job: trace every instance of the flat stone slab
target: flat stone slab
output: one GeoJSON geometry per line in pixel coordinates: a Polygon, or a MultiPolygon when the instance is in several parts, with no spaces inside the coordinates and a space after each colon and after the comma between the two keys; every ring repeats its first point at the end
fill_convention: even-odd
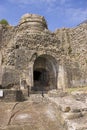
{"type": "Polygon", "coordinates": [[[61,97],[58,96],[50,97],[46,94],[42,98],[41,94],[32,94],[27,101],[23,102],[19,102],[11,103],[0,102],[0,130],[39,130],[87,130],[87,102],[85,102],[79,101],[72,96],[73,95],[68,95],[61,97]]]}

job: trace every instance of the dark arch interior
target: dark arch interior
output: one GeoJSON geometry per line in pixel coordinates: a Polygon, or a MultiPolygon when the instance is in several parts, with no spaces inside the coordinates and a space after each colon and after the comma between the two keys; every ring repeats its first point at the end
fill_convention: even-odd
{"type": "Polygon", "coordinates": [[[56,89],[57,85],[57,77],[56,72],[57,74],[56,70],[57,72],[56,66],[56,62],[54,58],[50,56],[46,55],[42,55],[36,59],[34,63],[33,70],[33,80],[34,86],[33,84],[32,90],[39,91],[43,91],[41,90],[46,91],[48,91],[52,89],[56,89]]]}
{"type": "Polygon", "coordinates": [[[40,91],[44,90],[45,92],[47,89],[48,88],[44,86],[48,86],[49,80],[49,73],[48,75],[49,71],[48,73],[45,69],[41,68],[37,70],[34,70],[33,75],[34,85],[33,90],[38,91],[39,90],[40,91]]]}
{"type": "Polygon", "coordinates": [[[33,76],[34,74],[34,81],[40,81],[41,77],[41,73],[42,74],[40,71],[36,71],[35,69],[33,76]]]}

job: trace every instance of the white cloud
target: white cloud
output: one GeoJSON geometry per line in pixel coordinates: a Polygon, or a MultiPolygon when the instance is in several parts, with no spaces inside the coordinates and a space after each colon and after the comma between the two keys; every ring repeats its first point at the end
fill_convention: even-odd
{"type": "Polygon", "coordinates": [[[4,11],[6,10],[5,7],[0,5],[0,13],[6,12],[4,11]]]}
{"type": "Polygon", "coordinates": [[[60,4],[64,4],[68,1],[70,0],[37,0],[39,1],[33,0],[7,0],[10,2],[18,3],[22,4],[26,4],[37,3],[44,3],[42,2],[49,4],[53,4],[51,3],[55,4],[53,3],[58,2],[60,4]]]}
{"type": "Polygon", "coordinates": [[[6,8],[4,6],[0,5],[0,18],[1,20],[4,16],[5,11],[6,13],[6,8]]]}
{"type": "Polygon", "coordinates": [[[60,4],[62,5],[67,4],[65,3],[72,1],[70,0],[60,0],[60,4]]]}
{"type": "Polygon", "coordinates": [[[64,3],[68,2],[72,0],[38,0],[41,1],[49,3],[52,2],[52,3],[57,2],[62,4],[66,4],[64,3]]]}
{"type": "Polygon", "coordinates": [[[86,19],[87,19],[87,9],[75,8],[69,8],[65,10],[65,15],[68,21],[73,24],[77,24],[86,19]]]}
{"type": "MultiPolygon", "coordinates": [[[[26,5],[29,5],[34,6],[39,8],[39,7],[43,6],[42,9],[44,6],[45,5],[46,5],[50,7],[52,7],[55,3],[57,0],[7,0],[10,2],[16,4],[20,7],[26,7],[26,5]]],[[[62,0],[58,0],[60,1],[62,0]]]]}
{"type": "Polygon", "coordinates": [[[45,14],[50,15],[48,14],[52,15],[56,15],[56,19],[61,17],[61,20],[65,22],[66,26],[68,23],[74,24],[72,25],[77,24],[79,23],[87,18],[87,9],[81,8],[80,7],[76,8],[72,7],[72,0],[9,0],[7,1],[15,3],[19,5],[19,7],[25,6],[26,8],[26,5],[31,5],[32,7],[36,7],[44,9],[44,4],[45,6],[45,14]]]}
{"type": "Polygon", "coordinates": [[[28,0],[7,0],[10,2],[18,4],[27,4],[31,2],[28,0]]]}

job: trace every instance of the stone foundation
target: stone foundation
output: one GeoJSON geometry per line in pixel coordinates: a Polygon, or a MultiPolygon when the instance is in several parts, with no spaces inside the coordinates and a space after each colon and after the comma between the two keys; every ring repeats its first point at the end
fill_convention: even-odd
{"type": "Polygon", "coordinates": [[[23,92],[20,90],[13,90],[5,89],[0,90],[3,91],[3,95],[4,96],[0,97],[0,101],[11,102],[18,102],[25,101],[25,98],[23,92]]]}

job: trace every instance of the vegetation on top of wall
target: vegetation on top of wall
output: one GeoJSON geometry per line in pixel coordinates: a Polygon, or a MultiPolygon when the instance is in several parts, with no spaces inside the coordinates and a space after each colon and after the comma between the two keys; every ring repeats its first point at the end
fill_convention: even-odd
{"type": "Polygon", "coordinates": [[[0,24],[7,25],[9,25],[8,21],[4,19],[2,19],[1,21],[0,19],[0,24]]]}

